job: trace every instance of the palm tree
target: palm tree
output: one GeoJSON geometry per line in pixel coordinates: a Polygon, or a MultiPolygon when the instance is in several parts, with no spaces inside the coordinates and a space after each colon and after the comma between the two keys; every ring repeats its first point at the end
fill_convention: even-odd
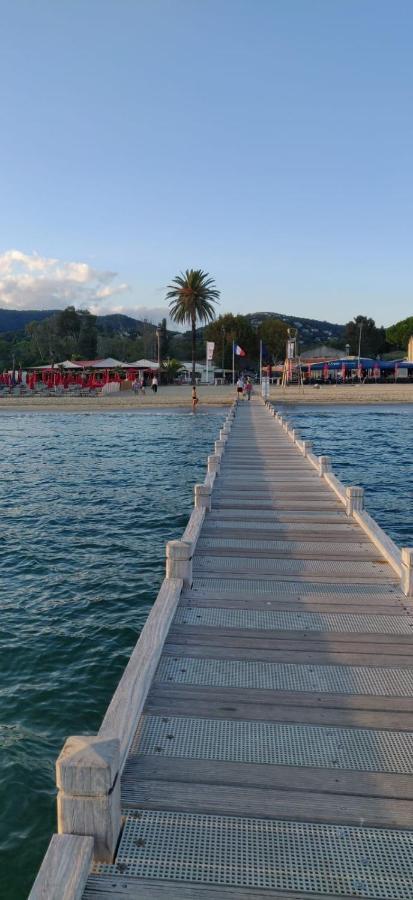
{"type": "Polygon", "coordinates": [[[213,304],[219,301],[220,292],[216,289],[214,279],[201,269],[195,270],[191,269],[181,273],[173,279],[168,288],[166,299],[170,301],[169,306],[171,319],[179,324],[190,323],[192,331],[192,385],[195,385],[196,321],[208,322],[213,320],[215,315],[213,304]]]}

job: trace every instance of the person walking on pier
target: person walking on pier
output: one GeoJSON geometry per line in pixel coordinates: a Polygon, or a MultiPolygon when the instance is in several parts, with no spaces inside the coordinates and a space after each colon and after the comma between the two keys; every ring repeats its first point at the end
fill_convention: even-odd
{"type": "Polygon", "coordinates": [[[152,381],[151,385],[153,393],[155,393],[156,395],[158,388],[158,380],[155,374],[152,379],[152,381]]]}
{"type": "Polygon", "coordinates": [[[252,389],[252,383],[249,377],[247,379],[245,387],[245,393],[246,391],[248,401],[250,401],[251,397],[252,389]]]}
{"type": "Polygon", "coordinates": [[[244,382],[242,378],[240,376],[237,381],[236,385],[237,393],[237,399],[241,399],[243,395],[244,386],[244,382]]]}

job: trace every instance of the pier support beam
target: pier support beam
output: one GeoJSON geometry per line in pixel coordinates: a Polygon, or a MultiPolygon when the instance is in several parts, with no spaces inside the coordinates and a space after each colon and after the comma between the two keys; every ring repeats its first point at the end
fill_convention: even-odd
{"type": "Polygon", "coordinates": [[[166,579],[182,579],[185,587],[191,587],[193,579],[192,576],[192,543],[180,540],[173,540],[166,543],[166,579]]]}
{"type": "Polygon", "coordinates": [[[401,569],[401,588],[405,596],[412,597],[413,595],[413,548],[402,548],[401,553],[401,558],[402,562],[401,569]]]}
{"type": "Polygon", "coordinates": [[[59,791],[57,800],[58,822],[58,833],[94,837],[94,857],[96,861],[112,863],[121,827],[120,779],[119,775],[120,759],[120,743],[118,739],[105,739],[94,736],[73,736],[68,738],[56,762],[56,780],[59,791]]]}
{"type": "Polygon", "coordinates": [[[208,511],[212,510],[211,509],[211,486],[204,484],[197,484],[194,486],[195,508],[200,509],[204,508],[208,511]]]}
{"type": "Polygon", "coordinates": [[[352,516],[354,512],[361,512],[364,507],[364,489],[361,487],[352,486],[346,488],[346,512],[347,516],[352,516]]]}

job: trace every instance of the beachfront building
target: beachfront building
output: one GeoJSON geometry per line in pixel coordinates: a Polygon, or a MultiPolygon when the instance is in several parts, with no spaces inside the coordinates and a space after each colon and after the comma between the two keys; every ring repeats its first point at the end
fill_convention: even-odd
{"type": "Polygon", "coordinates": [[[412,362],[413,362],[413,334],[409,339],[408,345],[407,356],[407,361],[412,362]]]}

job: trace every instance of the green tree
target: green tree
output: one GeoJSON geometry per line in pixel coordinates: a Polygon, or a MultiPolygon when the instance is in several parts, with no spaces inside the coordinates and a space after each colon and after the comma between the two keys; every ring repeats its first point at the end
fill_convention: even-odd
{"type": "Polygon", "coordinates": [[[286,342],[288,337],[288,325],[282,321],[275,318],[270,318],[263,321],[258,330],[259,336],[267,348],[271,356],[275,362],[285,359],[286,342]]]}
{"type": "Polygon", "coordinates": [[[384,328],[377,328],[373,319],[359,315],[345,326],[344,341],[350,345],[350,351],[352,355],[357,356],[359,351],[359,343],[361,356],[375,357],[379,354],[386,352],[387,348],[386,333],[384,328]]]}
{"type": "Polygon", "coordinates": [[[181,361],[174,359],[169,359],[161,363],[161,377],[167,384],[171,384],[177,376],[178,372],[182,365],[181,361]]]}
{"type": "Polygon", "coordinates": [[[191,269],[181,273],[173,279],[167,290],[166,299],[170,301],[169,305],[171,318],[178,324],[187,323],[191,325],[192,339],[192,385],[195,385],[196,339],[196,322],[206,323],[213,320],[215,315],[214,305],[219,299],[220,293],[215,286],[214,279],[207,273],[200,269],[196,270],[191,269]]]}
{"type": "Polygon", "coordinates": [[[409,317],[396,323],[386,330],[386,338],[393,349],[407,350],[409,339],[413,334],[413,317],[409,317]]]}
{"type": "Polygon", "coordinates": [[[91,314],[88,310],[79,310],[79,315],[81,319],[81,323],[78,341],[78,351],[82,358],[87,359],[93,359],[96,357],[97,347],[97,339],[96,316],[91,314]]]}
{"type": "Polygon", "coordinates": [[[258,360],[259,347],[259,343],[256,331],[245,316],[228,313],[219,317],[205,328],[205,336],[206,340],[215,342],[214,357],[216,363],[224,368],[231,368],[232,364],[232,346],[233,342],[239,344],[246,352],[249,362],[254,362],[258,360]]]}

